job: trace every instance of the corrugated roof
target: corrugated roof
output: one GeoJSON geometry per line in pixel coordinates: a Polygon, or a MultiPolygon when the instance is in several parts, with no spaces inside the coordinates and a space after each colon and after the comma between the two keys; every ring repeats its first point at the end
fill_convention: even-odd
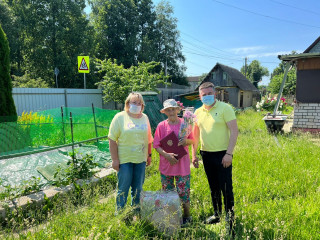
{"type": "Polygon", "coordinates": [[[299,54],[294,54],[282,55],[278,55],[278,58],[283,61],[294,61],[298,59],[313,58],[315,58],[320,57],[320,53],[303,53],[299,54]]]}
{"type": "MultiPolygon", "coordinates": [[[[205,82],[209,81],[210,76],[213,71],[217,68],[219,67],[230,76],[231,80],[242,90],[249,91],[259,91],[240,71],[234,68],[218,63],[217,63],[208,74],[205,78],[199,85],[196,89],[197,90],[202,83],[205,82]]],[[[219,87],[223,87],[225,86],[221,86],[219,87]]]]}

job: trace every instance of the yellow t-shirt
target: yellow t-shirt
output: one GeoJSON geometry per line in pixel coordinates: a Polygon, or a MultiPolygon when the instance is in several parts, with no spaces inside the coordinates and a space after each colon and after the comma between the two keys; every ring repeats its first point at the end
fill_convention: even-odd
{"type": "Polygon", "coordinates": [[[148,144],[153,142],[153,138],[151,132],[150,124],[147,115],[143,114],[141,118],[133,118],[129,116],[127,112],[123,111],[117,114],[116,114],[111,123],[108,136],[111,140],[116,141],[118,146],[118,153],[120,164],[129,163],[139,163],[147,161],[148,151],[148,144]]]}
{"type": "Polygon", "coordinates": [[[213,152],[227,150],[229,142],[230,135],[230,131],[226,123],[232,120],[236,119],[235,113],[230,105],[223,102],[217,101],[215,105],[208,111],[204,106],[201,107],[194,112],[197,117],[197,124],[200,130],[200,134],[201,150],[206,151],[213,152]]]}

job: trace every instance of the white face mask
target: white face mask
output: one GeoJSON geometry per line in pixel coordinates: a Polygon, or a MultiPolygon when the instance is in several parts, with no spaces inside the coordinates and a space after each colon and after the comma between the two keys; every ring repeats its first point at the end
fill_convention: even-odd
{"type": "Polygon", "coordinates": [[[143,107],[133,104],[129,104],[129,112],[133,114],[138,114],[141,112],[141,108],[143,107]]]}

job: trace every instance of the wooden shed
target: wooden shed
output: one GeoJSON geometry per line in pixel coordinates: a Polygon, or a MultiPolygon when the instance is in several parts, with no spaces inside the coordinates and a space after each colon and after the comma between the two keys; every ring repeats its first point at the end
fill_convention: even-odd
{"type": "Polygon", "coordinates": [[[320,36],[301,54],[279,55],[279,59],[295,66],[297,70],[296,95],[296,101],[294,109],[294,120],[292,130],[299,130],[313,132],[320,132],[320,36]]]}

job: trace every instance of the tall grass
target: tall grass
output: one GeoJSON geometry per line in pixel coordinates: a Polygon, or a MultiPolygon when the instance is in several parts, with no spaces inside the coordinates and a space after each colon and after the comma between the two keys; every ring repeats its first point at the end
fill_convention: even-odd
{"type": "MultiPolygon", "coordinates": [[[[236,239],[320,239],[320,160],[320,148],[311,141],[315,137],[318,141],[320,136],[312,136],[308,134],[294,134],[272,135],[267,132],[261,113],[257,113],[249,110],[238,115],[238,122],[240,133],[234,154],[233,167],[233,182],[235,198],[235,211],[236,223],[235,227],[236,239]]],[[[147,223],[141,220],[132,221],[129,208],[122,214],[114,216],[115,202],[114,195],[101,203],[98,199],[104,196],[98,193],[95,198],[89,197],[88,205],[79,205],[75,206],[69,203],[63,211],[56,211],[44,225],[37,225],[33,228],[13,234],[12,228],[5,228],[5,238],[36,239],[146,239],[152,238],[157,239],[168,238],[147,223]]],[[[205,225],[201,222],[213,212],[212,208],[209,189],[203,167],[201,164],[199,169],[192,168],[191,179],[191,211],[194,221],[192,225],[183,229],[171,238],[178,239],[228,239],[223,222],[216,225],[205,225]]],[[[153,165],[147,168],[147,176],[144,186],[144,190],[157,190],[161,188],[158,166],[159,156],[154,152],[153,165]]]]}

